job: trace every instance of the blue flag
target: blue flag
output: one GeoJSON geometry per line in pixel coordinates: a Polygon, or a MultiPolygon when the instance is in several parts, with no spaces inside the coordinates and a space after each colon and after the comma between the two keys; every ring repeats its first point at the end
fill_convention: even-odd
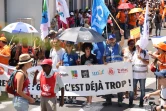
{"type": "Polygon", "coordinates": [[[103,0],[93,0],[92,13],[91,25],[92,29],[93,29],[97,32],[101,34],[102,34],[103,30],[105,27],[107,23],[108,17],[110,13],[110,12],[105,4],[103,0]]]}

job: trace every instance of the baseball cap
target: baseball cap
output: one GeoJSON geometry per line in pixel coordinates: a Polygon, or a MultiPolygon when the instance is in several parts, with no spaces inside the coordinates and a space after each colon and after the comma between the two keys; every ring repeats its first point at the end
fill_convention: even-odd
{"type": "Polygon", "coordinates": [[[74,15],[73,11],[72,13],[71,11],[70,15],[74,15]]]}
{"type": "Polygon", "coordinates": [[[158,72],[153,73],[158,77],[165,77],[166,79],[166,70],[162,70],[158,72]]]}
{"type": "Polygon", "coordinates": [[[50,59],[44,59],[41,64],[42,65],[48,65],[52,66],[52,60],[50,59]]]}
{"type": "Polygon", "coordinates": [[[2,41],[7,42],[7,41],[6,37],[0,37],[0,41],[2,41]]]}
{"type": "Polygon", "coordinates": [[[109,37],[109,39],[116,38],[115,35],[116,34],[111,34],[109,37]]]}

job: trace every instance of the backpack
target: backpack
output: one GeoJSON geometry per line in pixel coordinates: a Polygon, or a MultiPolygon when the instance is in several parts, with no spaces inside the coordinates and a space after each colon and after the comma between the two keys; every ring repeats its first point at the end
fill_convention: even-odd
{"type": "Polygon", "coordinates": [[[10,76],[9,81],[8,79],[7,83],[5,87],[5,90],[6,92],[11,94],[14,95],[16,94],[16,90],[14,88],[14,78],[16,73],[18,72],[22,72],[23,71],[16,70],[15,71],[14,70],[10,76]]]}

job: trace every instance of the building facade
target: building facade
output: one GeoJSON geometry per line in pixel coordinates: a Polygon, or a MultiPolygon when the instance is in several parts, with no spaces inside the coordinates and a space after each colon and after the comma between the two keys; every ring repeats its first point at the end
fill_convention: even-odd
{"type": "Polygon", "coordinates": [[[5,7],[4,4],[5,6],[4,0],[0,0],[0,27],[4,27],[5,23],[5,7]]]}
{"type": "MultiPolygon", "coordinates": [[[[3,27],[5,22],[8,24],[11,23],[18,21],[21,21],[26,22],[32,25],[40,32],[40,24],[42,12],[42,1],[44,0],[0,0],[0,12],[1,16],[0,17],[0,25],[1,23],[3,27]]],[[[93,0],[66,0],[67,3],[69,8],[69,11],[73,11],[77,9],[79,10],[80,9],[91,8],[93,0]]],[[[54,0],[48,0],[49,2],[50,19],[51,18],[53,18],[56,13],[56,1],[54,0]]],[[[105,0],[106,3],[110,3],[112,1],[110,0],[105,0]]]]}

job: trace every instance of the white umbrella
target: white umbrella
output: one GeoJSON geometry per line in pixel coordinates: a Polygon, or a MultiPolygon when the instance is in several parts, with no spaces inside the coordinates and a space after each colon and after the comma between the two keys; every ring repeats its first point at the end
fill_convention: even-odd
{"type": "Polygon", "coordinates": [[[12,23],[8,25],[4,28],[1,30],[4,31],[15,34],[22,33],[38,33],[38,31],[31,25],[26,23],[20,22],[14,22],[16,23],[12,23]]]}

